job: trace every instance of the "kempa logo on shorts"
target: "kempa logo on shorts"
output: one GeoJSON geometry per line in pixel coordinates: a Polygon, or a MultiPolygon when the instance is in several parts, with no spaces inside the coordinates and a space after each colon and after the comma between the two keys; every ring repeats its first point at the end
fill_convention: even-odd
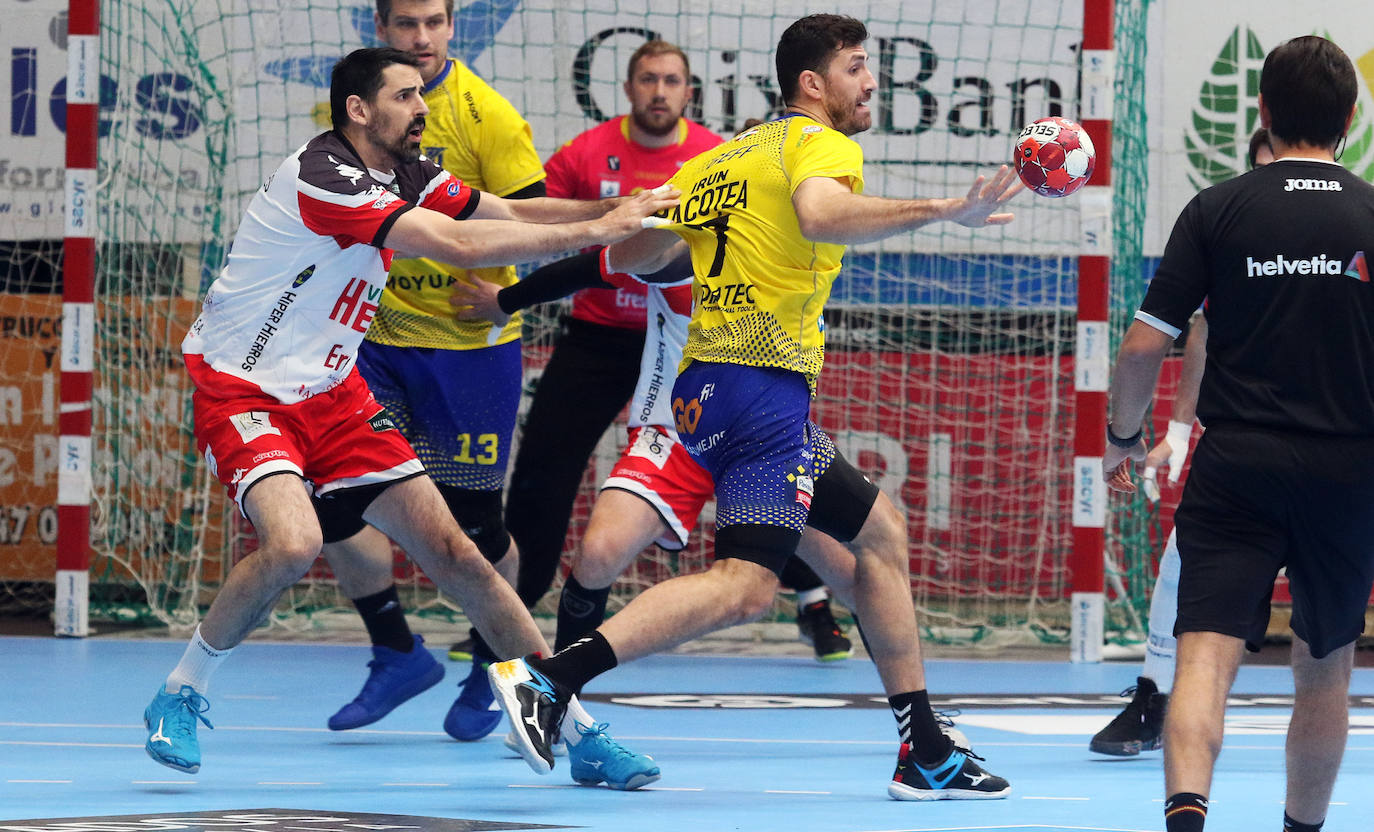
{"type": "Polygon", "coordinates": [[[281,435],[281,431],[270,423],[270,413],[263,411],[250,411],[232,415],[229,420],[239,434],[243,442],[247,444],[264,435],[281,435]]]}
{"type": "Polygon", "coordinates": [[[1362,250],[1352,258],[1348,266],[1342,265],[1345,261],[1322,254],[1313,257],[1296,259],[1280,255],[1268,260],[1258,260],[1247,256],[1246,263],[1247,278],[1257,278],[1273,276],[1312,275],[1348,276],[1369,283],[1368,272],[1362,250]]]}

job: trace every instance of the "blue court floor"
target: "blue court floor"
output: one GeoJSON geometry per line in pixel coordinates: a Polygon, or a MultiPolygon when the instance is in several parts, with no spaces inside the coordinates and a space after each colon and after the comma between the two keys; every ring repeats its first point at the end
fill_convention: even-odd
{"type": "MultiPolygon", "coordinates": [[[[773,830],[842,832],[996,830],[1163,830],[1161,754],[1129,759],[1102,758],[1087,752],[1087,739],[1120,709],[1117,693],[1135,680],[1137,664],[1070,665],[1067,661],[930,660],[927,668],[932,693],[962,708],[958,722],[990,769],[1010,779],[1014,793],[1004,801],[898,803],[884,795],[896,754],[895,727],[872,665],[863,659],[823,666],[805,658],[667,655],[620,667],[588,686],[587,706],[624,743],[656,757],[664,778],[642,792],[622,793],[571,784],[564,759],[550,776],[537,776],[501,744],[501,730],[477,744],[456,744],[439,727],[467,666],[450,664],[447,680],[367,729],[334,734],[324,720],[360,687],[368,654],[363,645],[245,643],[214,678],[209,716],[217,730],[201,730],[204,766],[192,777],[156,765],[143,753],[142,709],[183,650],[184,641],[0,637],[0,832],[132,832],[139,830],[407,832],[568,827],[596,830],[773,830]],[[65,818],[62,824],[12,821],[65,818]]],[[[1286,667],[1242,667],[1213,791],[1208,830],[1278,829],[1282,817],[1283,742],[1291,680],[1286,667]]],[[[1374,805],[1374,669],[1356,669],[1350,743],[1326,830],[1369,830],[1374,805]]]]}

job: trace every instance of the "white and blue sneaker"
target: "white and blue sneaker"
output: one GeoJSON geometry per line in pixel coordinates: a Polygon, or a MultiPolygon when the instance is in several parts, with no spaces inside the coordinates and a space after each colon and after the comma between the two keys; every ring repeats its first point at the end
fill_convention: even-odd
{"type": "Polygon", "coordinates": [[[201,761],[197,732],[197,722],[203,722],[208,729],[214,727],[203,714],[210,708],[208,700],[188,685],[182,685],[176,694],[167,693],[162,686],[144,712],[144,722],[149,734],[145,747],[147,754],[154,760],[168,767],[191,774],[198,772],[201,761]]]}
{"type": "Polygon", "coordinates": [[[983,759],[966,748],[955,747],[952,743],[948,753],[943,760],[928,768],[918,762],[909,744],[903,743],[895,772],[888,786],[889,797],[898,800],[982,799],[1001,799],[1010,794],[1011,788],[1006,780],[983,770],[975,761],[983,759]]]}
{"type": "Polygon", "coordinates": [[[535,772],[545,774],[552,770],[554,762],[553,746],[558,742],[560,727],[572,693],[558,688],[553,681],[530,665],[525,657],[508,661],[492,663],[488,668],[488,676],[494,693],[510,720],[517,743],[516,750],[535,772]]]}
{"type": "Polygon", "coordinates": [[[568,743],[572,779],[580,785],[594,786],[604,782],[609,788],[617,790],[634,790],[660,780],[660,769],[651,757],[631,751],[610,737],[607,731],[609,724],[602,722],[589,727],[575,723],[581,740],[576,744],[568,743]]]}

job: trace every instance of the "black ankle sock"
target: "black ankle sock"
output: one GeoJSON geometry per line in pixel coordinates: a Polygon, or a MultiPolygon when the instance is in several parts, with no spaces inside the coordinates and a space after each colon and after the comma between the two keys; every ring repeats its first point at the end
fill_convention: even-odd
{"type": "Polygon", "coordinates": [[[595,630],[603,622],[611,587],[600,589],[586,589],[570,574],[563,587],[557,614],[557,629],[555,650],[560,651],[583,636],[595,630]]]}
{"type": "Polygon", "coordinates": [[[1283,828],[1284,832],[1319,832],[1324,823],[1324,820],[1314,824],[1308,824],[1299,822],[1291,818],[1285,811],[1283,822],[1283,828]]]}
{"type": "Polygon", "coordinates": [[[917,761],[924,765],[937,763],[945,759],[952,745],[951,741],[942,733],[931,709],[927,690],[897,694],[888,698],[889,704],[898,723],[901,742],[909,746],[917,761]]]}
{"type": "Polygon", "coordinates": [[[1164,806],[1166,826],[1166,832],[1203,832],[1208,804],[1208,800],[1205,796],[1194,793],[1177,793],[1167,799],[1164,806]]]}
{"type": "Polygon", "coordinates": [[[405,619],[404,612],[399,600],[396,586],[394,584],[379,593],[352,600],[363,620],[373,646],[383,646],[408,654],[414,646],[414,639],[405,619]]]}
{"type": "Polygon", "coordinates": [[[612,647],[600,632],[594,630],[548,659],[531,659],[530,663],[557,683],[574,694],[580,694],[582,687],[593,678],[615,667],[618,663],[612,647]]]}
{"type": "Polygon", "coordinates": [[[470,628],[469,633],[473,643],[472,650],[472,654],[476,662],[484,664],[488,664],[499,661],[501,657],[498,657],[479,632],[474,628],[470,628]]]}

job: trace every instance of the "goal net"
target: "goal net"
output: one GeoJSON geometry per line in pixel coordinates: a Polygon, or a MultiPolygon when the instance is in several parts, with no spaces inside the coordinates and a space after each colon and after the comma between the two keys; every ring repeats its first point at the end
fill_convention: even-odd
{"type": "MultiPolygon", "coordinates": [[[[194,623],[235,557],[252,551],[252,537],[196,454],[190,431],[189,382],[180,363],[179,342],[226,253],[246,201],[281,159],[328,124],[328,72],[341,55],[376,41],[370,4],[296,0],[144,3],[102,2],[100,192],[92,618],[194,623]]],[[[1072,515],[1073,359],[1081,200],[1022,196],[1014,204],[1018,220],[1004,230],[976,231],[942,225],[851,249],[827,314],[828,353],[814,416],[908,516],[913,591],[929,638],[964,642],[1066,639],[1072,515]]],[[[1046,114],[1078,118],[1082,0],[874,2],[845,7],[868,24],[870,65],[878,78],[873,129],[857,137],[866,154],[866,192],[893,197],[955,196],[1006,160],[1022,124],[1046,114]]],[[[689,53],[698,94],[688,114],[724,136],[780,112],[771,53],[788,23],[811,10],[801,2],[484,0],[460,5],[450,54],[471,65],[530,120],[541,157],[625,106],[620,88],[629,54],[649,36],[674,41],[689,53]]],[[[55,333],[36,322],[24,339],[0,339],[7,380],[0,402],[0,460],[34,460],[23,510],[7,506],[0,547],[0,592],[17,605],[51,576],[54,460],[39,460],[49,436],[55,333]]],[[[1117,119],[1138,111],[1140,119],[1115,146],[1116,205],[1143,203],[1143,0],[1118,0],[1118,55],[1117,119]]],[[[61,251],[20,228],[0,252],[8,277],[0,316],[35,322],[61,316],[54,286],[61,251]]],[[[1118,634],[1131,630],[1151,578],[1152,523],[1136,521],[1111,535],[1123,593],[1108,620],[1118,634]]],[[[711,559],[710,512],[690,548],[672,555],[651,549],[617,585],[611,609],[667,575],[704,568],[711,559]]],[[[348,606],[322,563],[280,602],[273,625],[303,627],[348,606]]],[[[528,315],[526,398],[536,388],[566,308],[554,304],[528,315]]],[[[1138,300],[1140,216],[1118,212],[1114,236],[1122,252],[1113,283],[1135,286],[1114,299],[1123,311],[1138,300]]],[[[566,546],[576,548],[599,482],[624,440],[619,425],[609,431],[586,473],[566,546]]],[[[396,572],[411,609],[447,617],[456,610],[400,557],[396,572]]],[[[34,96],[44,101],[52,82],[38,77],[34,96]]],[[[64,4],[48,2],[54,22],[64,4]]],[[[0,240],[11,233],[0,213],[0,240]]]]}

